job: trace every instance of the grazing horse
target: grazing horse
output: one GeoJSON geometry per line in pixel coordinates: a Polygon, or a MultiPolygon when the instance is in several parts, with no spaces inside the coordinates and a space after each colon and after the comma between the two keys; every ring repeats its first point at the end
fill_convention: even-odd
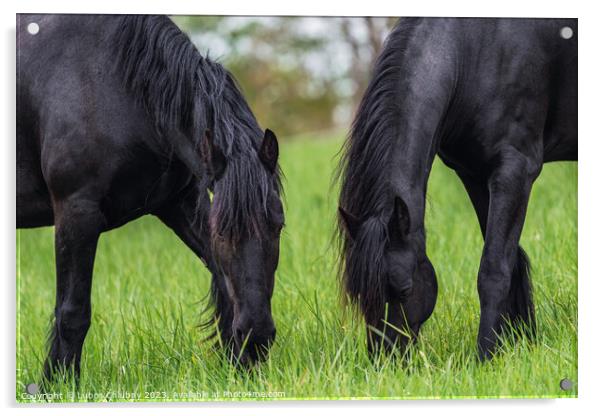
{"type": "Polygon", "coordinates": [[[186,35],[164,16],[55,15],[17,15],[17,228],[55,225],[56,283],[56,306],[44,374],[49,379],[57,369],[71,369],[79,375],[82,346],[91,322],[90,294],[94,259],[99,235],[146,214],[156,215],[204,262],[212,274],[212,298],[216,311],[208,323],[245,363],[261,359],[276,335],[270,305],[279,253],[279,236],[284,220],[280,196],[277,138],[270,130],[262,131],[232,76],[220,65],[201,56],[186,35]]]}
{"type": "Polygon", "coordinates": [[[529,276],[528,258],[519,244],[531,188],[546,161],[577,160],[577,21],[573,19],[512,19],[413,18],[400,20],[391,32],[375,65],[374,73],[357,112],[338,171],[341,184],[339,207],[339,233],[342,249],[341,262],[343,287],[366,319],[369,351],[399,348],[402,352],[410,340],[415,340],[421,326],[431,315],[436,302],[437,286],[435,271],[427,256],[424,217],[427,182],[435,155],[456,172],[463,183],[476,212],[484,240],[478,280],[481,313],[478,336],[479,357],[486,360],[494,353],[500,334],[511,325],[522,323],[527,334],[535,334],[535,320],[529,276]]]}

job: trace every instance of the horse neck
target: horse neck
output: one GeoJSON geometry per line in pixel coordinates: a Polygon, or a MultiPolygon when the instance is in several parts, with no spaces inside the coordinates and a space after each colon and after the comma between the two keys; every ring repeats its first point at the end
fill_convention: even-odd
{"type": "Polygon", "coordinates": [[[411,230],[423,230],[427,183],[435,156],[439,149],[441,137],[447,129],[446,122],[448,111],[454,99],[457,73],[457,69],[446,60],[433,64],[430,54],[424,51],[424,39],[429,39],[430,28],[420,20],[411,20],[397,26],[385,49],[390,59],[385,62],[384,68],[389,70],[397,76],[393,91],[395,102],[388,107],[395,113],[389,115],[395,120],[394,137],[392,141],[391,170],[390,180],[395,194],[404,200],[408,207],[411,221],[411,230]]]}
{"type": "MultiPolygon", "coordinates": [[[[424,233],[424,220],[427,184],[438,147],[437,133],[431,128],[425,126],[422,122],[412,123],[411,118],[402,122],[401,128],[394,142],[391,157],[390,181],[393,195],[400,197],[407,206],[410,219],[410,232],[424,233]]],[[[407,111],[405,114],[416,114],[416,118],[419,119],[419,114],[414,111],[407,111]]]]}

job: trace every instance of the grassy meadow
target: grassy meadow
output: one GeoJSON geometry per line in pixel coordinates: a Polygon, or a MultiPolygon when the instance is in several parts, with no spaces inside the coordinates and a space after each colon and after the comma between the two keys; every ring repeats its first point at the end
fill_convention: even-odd
{"type": "MultiPolygon", "coordinates": [[[[407,363],[382,359],[373,365],[366,354],[364,326],[339,301],[334,248],[331,243],[336,207],[336,191],[328,188],[342,140],[337,137],[323,140],[299,139],[281,144],[281,165],[284,173],[286,224],[281,241],[281,254],[272,306],[279,337],[267,361],[251,372],[241,372],[230,366],[225,358],[200,341],[206,336],[196,328],[211,278],[199,260],[159,220],[148,216],[101,236],[95,264],[92,301],[93,311],[92,324],[84,348],[79,389],[72,383],[52,386],[55,401],[146,401],[282,399],[530,397],[576,397],[577,391],[577,164],[556,162],[545,167],[533,191],[521,243],[530,256],[539,333],[537,343],[509,342],[491,363],[479,364],[476,359],[476,337],[479,315],[476,279],[482,245],[477,221],[464,189],[454,173],[437,160],[430,178],[426,218],[428,253],[437,271],[440,292],[434,313],[425,325],[407,363]],[[564,392],[558,385],[564,377],[574,382],[573,389],[564,392]]],[[[55,294],[53,229],[17,230],[17,401],[26,402],[40,400],[24,393],[26,385],[40,379],[55,294]]]]}

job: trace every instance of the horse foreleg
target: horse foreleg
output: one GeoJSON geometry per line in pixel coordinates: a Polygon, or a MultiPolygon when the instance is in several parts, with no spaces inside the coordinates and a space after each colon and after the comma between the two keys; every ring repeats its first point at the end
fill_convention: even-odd
{"type": "Polygon", "coordinates": [[[167,203],[153,213],[179,237],[203,262],[212,272],[214,268],[210,247],[210,237],[208,221],[207,222],[210,206],[209,197],[197,188],[189,188],[178,198],[167,203]]]}
{"type": "Polygon", "coordinates": [[[527,157],[512,148],[501,155],[499,162],[489,177],[486,186],[481,185],[466,178],[463,179],[479,217],[485,240],[478,277],[478,290],[480,299],[481,311],[478,339],[479,357],[490,358],[496,347],[498,336],[503,332],[504,326],[508,321],[523,321],[534,326],[534,316],[527,270],[528,266],[525,254],[519,246],[519,242],[525,218],[532,185],[541,169],[541,164],[527,157]]]}
{"type": "Polygon", "coordinates": [[[81,354],[84,340],[91,323],[91,306],[90,301],[93,266],[98,239],[104,223],[104,218],[100,212],[96,203],[82,198],[72,198],[55,203],[55,246],[57,283],[56,288],[56,301],[53,326],[50,342],[50,350],[44,366],[45,379],[52,379],[56,372],[73,368],[75,376],[79,376],[81,354]]]}
{"type": "MultiPolygon", "coordinates": [[[[507,311],[509,320],[514,326],[518,324],[526,324],[526,335],[534,337],[536,330],[536,325],[529,276],[529,266],[527,256],[523,249],[519,246],[512,274],[511,286],[509,296],[509,302],[507,311]]],[[[474,175],[458,172],[458,175],[462,181],[471,201],[477,215],[483,237],[485,238],[487,225],[489,206],[489,190],[487,184],[487,180],[474,175]]]]}

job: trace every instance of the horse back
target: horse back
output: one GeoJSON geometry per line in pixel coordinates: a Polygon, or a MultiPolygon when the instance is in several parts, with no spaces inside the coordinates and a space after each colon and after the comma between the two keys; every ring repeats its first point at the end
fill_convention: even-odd
{"type": "Polygon", "coordinates": [[[466,38],[471,45],[467,49],[472,53],[462,78],[463,90],[473,101],[470,114],[475,114],[475,133],[482,135],[481,144],[494,146],[501,141],[508,141],[510,145],[520,148],[542,162],[557,160],[577,160],[577,19],[480,19],[475,22],[476,29],[467,31],[466,38]],[[571,36],[567,37],[567,29],[571,36]]]}
{"type": "Polygon", "coordinates": [[[400,22],[401,33],[398,48],[403,49],[403,61],[400,66],[412,91],[420,89],[413,97],[420,97],[407,105],[425,108],[428,114],[421,113],[420,117],[434,122],[437,126],[436,132],[440,156],[454,168],[462,166],[477,170],[498,156],[499,149],[507,145],[517,148],[541,162],[556,160],[574,160],[577,156],[577,19],[523,19],[423,18],[400,22]],[[570,27],[573,35],[569,38],[563,37],[562,29],[570,27]]]}

